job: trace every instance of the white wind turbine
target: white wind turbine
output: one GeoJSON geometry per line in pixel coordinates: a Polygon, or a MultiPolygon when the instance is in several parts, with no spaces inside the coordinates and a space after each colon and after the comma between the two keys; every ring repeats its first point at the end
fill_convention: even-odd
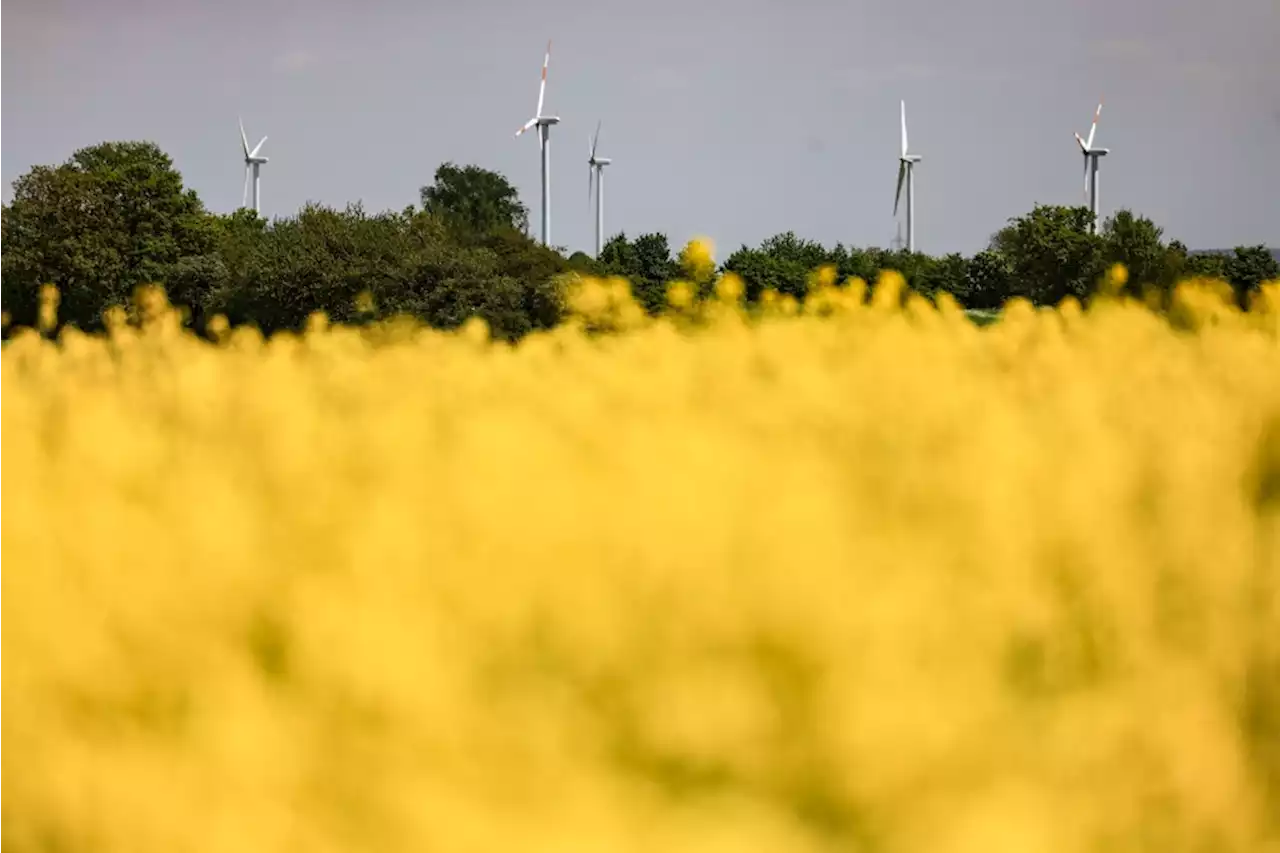
{"type": "Polygon", "coordinates": [[[1100,99],[1087,140],[1076,133],[1075,136],[1084,157],[1084,188],[1093,217],[1091,228],[1092,233],[1097,234],[1099,225],[1099,193],[1098,189],[1099,173],[1099,159],[1109,153],[1109,149],[1099,147],[1095,148],[1093,144],[1102,107],[1102,99],[1100,99]]]}
{"type": "Polygon", "coordinates": [[[899,221],[896,226],[896,231],[895,238],[890,242],[895,252],[903,250],[904,244],[902,233],[901,224],[899,221]]]}
{"type": "Polygon", "coordinates": [[[266,136],[251,150],[248,145],[242,119],[240,125],[245,167],[245,173],[244,190],[242,196],[242,207],[247,206],[249,190],[250,172],[252,172],[253,198],[252,207],[256,214],[261,214],[260,199],[260,166],[268,162],[268,158],[264,156],[259,156],[259,152],[266,140],[266,136]]]}
{"type": "Polygon", "coordinates": [[[589,182],[588,187],[589,205],[594,181],[594,186],[596,217],[595,244],[595,258],[599,258],[602,252],[604,233],[603,190],[603,168],[612,163],[611,159],[597,156],[597,149],[601,125],[599,121],[593,138],[589,140],[589,182]]]}
{"type": "Polygon", "coordinates": [[[549,128],[559,122],[560,118],[556,116],[543,116],[543,109],[551,44],[549,40],[544,59],[537,108],[534,116],[515,133],[516,137],[536,126],[538,130],[541,150],[542,236],[543,245],[550,246],[551,233],[550,222],[550,163],[549,128]]]}
{"type": "Polygon", "coordinates": [[[914,165],[922,160],[921,156],[908,153],[908,138],[905,111],[905,101],[901,101],[901,149],[894,212],[896,218],[905,180],[907,191],[906,218],[906,247],[908,252],[915,252],[914,189],[914,165]]]}

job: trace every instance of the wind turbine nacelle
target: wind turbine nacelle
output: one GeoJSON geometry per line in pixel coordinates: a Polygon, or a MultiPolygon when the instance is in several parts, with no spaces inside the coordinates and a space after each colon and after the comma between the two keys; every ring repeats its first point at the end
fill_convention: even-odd
{"type": "Polygon", "coordinates": [[[1105,156],[1109,153],[1109,149],[1105,148],[1093,148],[1089,149],[1087,153],[1091,156],[1105,156]]]}
{"type": "Polygon", "coordinates": [[[251,157],[246,159],[246,164],[266,164],[269,158],[265,157],[251,157]]]}
{"type": "Polygon", "coordinates": [[[921,162],[923,158],[922,155],[905,155],[900,157],[900,161],[908,163],[916,163],[921,162]]]}
{"type": "Polygon", "coordinates": [[[557,116],[541,116],[536,119],[537,125],[550,126],[560,123],[561,119],[557,116]]]}
{"type": "Polygon", "coordinates": [[[612,163],[612,159],[608,158],[597,157],[589,161],[592,165],[601,166],[606,166],[612,163]]]}

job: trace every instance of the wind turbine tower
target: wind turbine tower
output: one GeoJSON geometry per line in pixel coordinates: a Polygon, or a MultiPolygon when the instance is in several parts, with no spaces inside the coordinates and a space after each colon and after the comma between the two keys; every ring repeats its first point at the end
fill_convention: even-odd
{"type": "Polygon", "coordinates": [[[923,159],[920,155],[910,154],[908,150],[908,137],[905,113],[905,101],[901,101],[901,148],[894,212],[896,218],[905,180],[907,190],[906,213],[906,247],[908,252],[915,252],[914,184],[914,166],[923,159]]]}
{"type": "Polygon", "coordinates": [[[1092,233],[1097,234],[1099,225],[1099,159],[1109,153],[1109,148],[1094,147],[1093,144],[1102,108],[1102,100],[1100,99],[1087,139],[1083,138],[1077,132],[1075,136],[1084,157],[1084,185],[1090,209],[1093,214],[1092,233]]]}
{"type": "Polygon", "coordinates": [[[259,156],[259,152],[266,140],[266,136],[251,150],[248,145],[242,119],[240,125],[245,167],[245,173],[244,190],[242,196],[242,207],[247,206],[249,189],[250,173],[252,173],[252,185],[253,189],[252,208],[256,214],[261,215],[260,198],[260,166],[268,162],[268,158],[264,156],[259,156]]]}
{"type": "Polygon", "coordinates": [[[560,122],[560,117],[543,115],[545,92],[551,45],[549,40],[544,60],[536,112],[534,116],[515,133],[516,137],[537,126],[541,151],[542,242],[546,246],[550,246],[551,234],[550,175],[550,127],[560,122]]]}
{"type": "Polygon", "coordinates": [[[598,260],[602,252],[604,236],[603,187],[603,172],[605,167],[612,163],[611,159],[597,156],[597,150],[601,124],[599,122],[594,136],[589,142],[589,179],[588,190],[590,203],[593,181],[594,186],[596,218],[595,239],[595,256],[598,260]]]}

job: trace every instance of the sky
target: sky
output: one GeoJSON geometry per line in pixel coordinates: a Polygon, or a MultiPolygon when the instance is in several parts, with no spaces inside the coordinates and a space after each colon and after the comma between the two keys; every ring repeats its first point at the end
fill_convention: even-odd
{"type": "Polygon", "coordinates": [[[240,205],[244,173],[236,118],[242,115],[253,145],[263,134],[262,205],[265,216],[289,216],[308,201],[339,207],[359,200],[368,211],[411,206],[442,161],[480,165],[508,176],[539,223],[539,155],[536,134],[513,135],[534,112],[545,42],[554,38],[546,108],[563,119],[552,131],[553,244],[591,251],[594,222],[588,199],[587,143],[601,120],[601,154],[614,160],[606,173],[606,231],[665,232],[676,248],[694,235],[711,237],[720,256],[787,230],[826,244],[889,245],[898,231],[893,212],[900,98],[906,101],[911,148],[924,157],[916,172],[917,246],[928,253],[975,252],[1008,220],[1041,203],[1084,204],[1083,162],[1072,133],[1086,134],[1098,98],[1106,96],[1096,143],[1110,148],[1099,183],[1103,216],[1122,206],[1146,215],[1194,249],[1280,241],[1280,0],[695,0],[361,0],[111,0],[7,0],[2,31],[2,170],[5,202],[12,198],[11,182],[34,165],[63,163],[76,149],[107,140],[154,140],[211,210],[227,213],[240,205]]]}

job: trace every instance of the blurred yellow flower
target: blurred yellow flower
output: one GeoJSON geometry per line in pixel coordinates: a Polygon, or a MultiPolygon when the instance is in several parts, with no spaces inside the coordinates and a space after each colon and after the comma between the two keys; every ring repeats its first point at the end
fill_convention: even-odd
{"type": "Polygon", "coordinates": [[[490,330],[487,322],[479,316],[470,316],[463,324],[460,330],[461,335],[472,344],[479,345],[489,342],[490,337],[490,330]]]}
{"type": "Polygon", "coordinates": [[[736,304],[740,302],[743,296],[745,288],[741,277],[735,273],[730,271],[723,274],[716,282],[716,295],[719,300],[728,304],[736,304]]]}
{"type": "Polygon", "coordinates": [[[45,333],[51,331],[57,326],[57,311],[60,300],[60,294],[57,288],[51,284],[45,284],[40,287],[38,313],[38,328],[45,333]]]}
{"type": "Polygon", "coordinates": [[[903,294],[907,287],[906,279],[897,270],[883,270],[879,275],[872,296],[872,305],[881,311],[896,310],[902,304],[903,294]]]}
{"type": "Polygon", "coordinates": [[[678,280],[668,284],[667,299],[669,305],[678,310],[684,310],[692,307],[694,292],[693,286],[689,281],[678,280]]]}
{"type": "Polygon", "coordinates": [[[570,310],[588,319],[594,319],[603,316],[608,310],[610,306],[610,291],[608,286],[598,278],[587,277],[579,280],[570,288],[567,299],[570,310]]]}
{"type": "Polygon", "coordinates": [[[733,310],[742,282],[730,273],[715,281],[719,302],[695,305],[691,279],[670,284],[677,322],[647,319],[620,279],[565,280],[566,300],[593,313],[508,345],[475,316],[454,333],[425,329],[403,319],[344,328],[313,314],[303,335],[264,336],[213,317],[208,342],[174,328],[178,315],[154,292],[139,292],[139,324],[116,308],[107,336],[14,334],[2,352],[3,529],[4,849],[160,853],[328,851],[822,851],[1157,850],[1274,851],[1280,796],[1274,784],[1279,608],[1273,592],[1280,531],[1280,281],[1263,285],[1246,314],[1217,283],[1181,284],[1165,317],[1136,300],[1005,305],[1000,322],[978,329],[949,297],[908,294],[900,274],[881,274],[868,311],[862,279],[839,288],[824,272],[807,304],[766,290],[760,311],[733,310]]]}
{"type": "Polygon", "coordinates": [[[1100,286],[1100,291],[1106,296],[1114,296],[1120,293],[1129,280],[1128,268],[1123,263],[1115,263],[1109,267],[1100,286]]]}
{"type": "Polygon", "coordinates": [[[703,283],[711,280],[715,272],[714,249],[713,243],[709,238],[701,237],[695,237],[681,251],[679,257],[679,265],[685,276],[695,283],[703,283]]]}

